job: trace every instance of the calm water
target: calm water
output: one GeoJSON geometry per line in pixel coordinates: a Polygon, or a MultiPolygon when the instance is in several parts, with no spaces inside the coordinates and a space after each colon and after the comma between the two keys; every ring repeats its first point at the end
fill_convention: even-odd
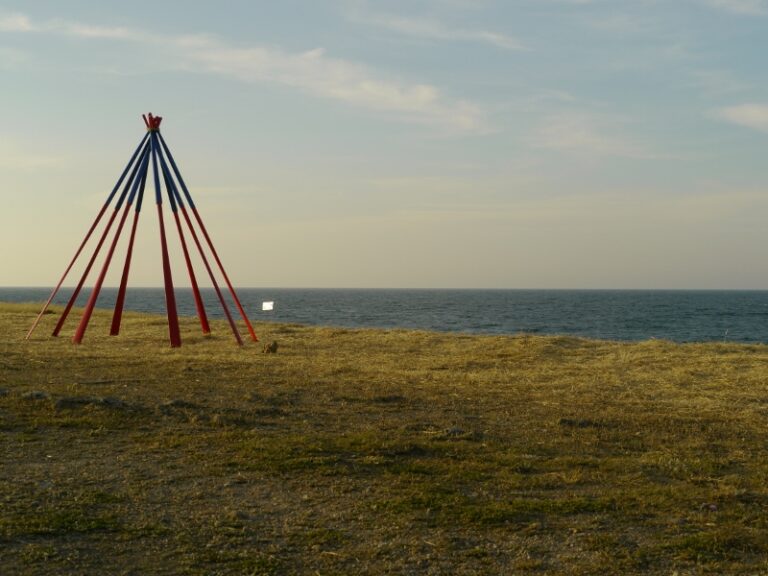
{"type": "MultiPolygon", "coordinates": [[[[514,334],[522,332],[536,334],[564,334],[619,340],[669,339],[681,342],[700,341],[768,342],[768,291],[668,291],[558,290],[427,290],[343,289],[238,289],[238,295],[252,320],[350,327],[406,328],[477,333],[514,334]],[[275,301],[275,310],[268,312],[261,311],[262,301],[275,301]]],[[[128,290],[126,308],[138,311],[165,313],[163,289],[135,289],[128,290]]],[[[51,290],[38,288],[0,288],[0,301],[25,302],[46,300],[51,290]]],[[[180,314],[195,315],[191,291],[181,289],[177,293],[180,314]]],[[[212,290],[203,290],[209,316],[220,319],[223,314],[212,290]]],[[[116,293],[116,289],[104,289],[98,303],[99,307],[112,308],[116,293]]],[[[54,302],[61,304],[67,301],[72,290],[63,289],[54,302]]],[[[84,305],[86,294],[78,300],[78,305],[84,305]]]]}

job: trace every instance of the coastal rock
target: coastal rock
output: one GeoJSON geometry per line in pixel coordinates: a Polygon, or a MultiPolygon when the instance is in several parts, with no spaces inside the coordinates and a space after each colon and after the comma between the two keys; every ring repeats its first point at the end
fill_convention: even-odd
{"type": "Polygon", "coordinates": [[[129,407],[127,403],[120,399],[115,397],[105,397],[100,400],[101,405],[109,408],[118,409],[125,409],[129,407]]]}
{"type": "Polygon", "coordinates": [[[172,399],[172,400],[165,402],[160,405],[160,410],[167,409],[195,409],[200,407],[196,404],[185,400],[179,399],[172,399]]]}
{"type": "Polygon", "coordinates": [[[42,400],[49,399],[50,395],[44,391],[35,390],[33,391],[29,391],[22,394],[20,398],[27,400],[42,400]]]}
{"type": "Polygon", "coordinates": [[[54,406],[56,410],[72,409],[94,404],[98,403],[98,399],[87,397],[64,397],[57,400],[54,406]]]}
{"type": "Polygon", "coordinates": [[[64,397],[57,400],[55,404],[55,410],[73,409],[90,405],[99,406],[112,409],[127,409],[129,405],[119,398],[111,397],[106,397],[102,398],[96,397],[64,397]]]}
{"type": "Polygon", "coordinates": [[[185,420],[197,420],[204,417],[207,418],[202,407],[195,403],[180,399],[173,399],[158,405],[156,409],[159,413],[168,416],[173,416],[180,417],[185,420]]]}

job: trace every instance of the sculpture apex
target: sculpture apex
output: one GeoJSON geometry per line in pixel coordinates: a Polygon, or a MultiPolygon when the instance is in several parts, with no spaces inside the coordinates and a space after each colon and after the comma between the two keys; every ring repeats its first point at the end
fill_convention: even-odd
{"type": "Polygon", "coordinates": [[[151,112],[146,115],[142,115],[143,118],[148,131],[159,131],[159,127],[163,117],[156,116],[158,117],[154,116],[151,112]]]}

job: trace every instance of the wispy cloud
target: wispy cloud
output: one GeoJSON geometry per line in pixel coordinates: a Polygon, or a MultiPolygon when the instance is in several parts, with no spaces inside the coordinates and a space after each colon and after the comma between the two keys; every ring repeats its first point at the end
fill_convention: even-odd
{"type": "Polygon", "coordinates": [[[716,115],[727,121],[737,125],[764,132],[768,132],[768,104],[750,103],[723,108],[717,111],[716,115]]]}
{"type": "Polygon", "coordinates": [[[489,30],[450,26],[433,19],[364,13],[358,11],[350,15],[351,19],[392,31],[402,35],[422,40],[435,41],[448,41],[469,42],[489,45],[500,49],[518,51],[529,49],[518,39],[499,32],[489,30]]]}
{"type": "Polygon", "coordinates": [[[20,13],[6,13],[0,15],[0,31],[9,32],[51,32],[86,38],[97,38],[118,39],[137,40],[148,39],[147,35],[137,31],[119,27],[103,27],[77,23],[58,19],[45,22],[33,22],[27,15],[20,13]]]}
{"type": "Polygon", "coordinates": [[[272,82],[293,87],[311,94],[341,101],[360,107],[395,113],[411,121],[435,125],[464,132],[476,131],[483,128],[483,113],[478,107],[468,102],[445,98],[435,86],[427,84],[411,84],[379,78],[363,65],[327,56],[321,48],[297,54],[284,52],[273,48],[256,47],[243,49],[228,47],[214,42],[203,48],[197,48],[187,52],[187,57],[206,70],[232,77],[248,82],[272,82]]]}
{"type": "Polygon", "coordinates": [[[7,32],[27,32],[35,30],[32,23],[26,15],[15,13],[8,13],[6,14],[0,14],[0,31],[7,32]]]}
{"type": "Polygon", "coordinates": [[[150,39],[150,36],[135,30],[119,27],[110,27],[94,26],[63,21],[61,22],[54,22],[48,26],[50,31],[60,31],[69,35],[76,36],[82,38],[107,39],[141,41],[150,39]]]}
{"type": "Polygon", "coordinates": [[[750,15],[764,15],[768,14],[768,2],[765,0],[703,0],[704,4],[720,9],[737,14],[750,15]]]}
{"type": "Polygon", "coordinates": [[[616,129],[606,120],[587,113],[575,112],[566,112],[550,116],[544,120],[535,132],[531,140],[533,147],[564,151],[594,156],[608,156],[641,159],[656,157],[628,139],[615,134],[616,129]]]}
{"type": "Polygon", "coordinates": [[[147,44],[165,48],[168,63],[181,69],[200,71],[226,76],[245,82],[263,82],[287,86],[311,95],[343,102],[361,108],[392,114],[408,122],[426,124],[451,132],[466,133],[486,131],[485,113],[480,107],[470,102],[446,96],[436,87],[430,84],[387,77],[363,64],[329,56],[320,48],[298,53],[285,51],[275,47],[257,46],[243,47],[231,45],[211,35],[185,35],[167,36],[121,27],[104,27],[62,20],[35,22],[23,14],[0,15],[0,30],[27,33],[58,34],[89,40],[99,39],[147,44]]]}

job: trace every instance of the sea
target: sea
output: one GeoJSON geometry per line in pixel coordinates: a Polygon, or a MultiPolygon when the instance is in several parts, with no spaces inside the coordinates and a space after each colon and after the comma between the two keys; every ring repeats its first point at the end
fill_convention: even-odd
{"type": "MultiPolygon", "coordinates": [[[[412,329],[477,334],[506,334],[567,335],[625,341],[664,339],[679,342],[721,342],[768,343],[768,291],[650,290],[597,290],[349,289],[236,288],[236,292],[251,321],[260,321],[357,328],[412,329]],[[272,310],[262,310],[264,302],[274,302],[272,310]]],[[[127,291],[126,310],[165,314],[164,290],[160,288],[134,288],[127,291]]],[[[49,296],[51,288],[0,288],[0,301],[44,303],[49,296]]],[[[176,289],[177,304],[180,315],[195,316],[195,309],[191,289],[176,289]]],[[[201,289],[209,318],[223,318],[224,314],[213,289],[201,289]]],[[[114,288],[103,288],[97,307],[112,309],[118,291],[114,288]]],[[[65,304],[71,296],[72,288],[62,288],[53,303],[65,304]]],[[[76,304],[84,305],[89,292],[83,291],[76,304]]]]}

